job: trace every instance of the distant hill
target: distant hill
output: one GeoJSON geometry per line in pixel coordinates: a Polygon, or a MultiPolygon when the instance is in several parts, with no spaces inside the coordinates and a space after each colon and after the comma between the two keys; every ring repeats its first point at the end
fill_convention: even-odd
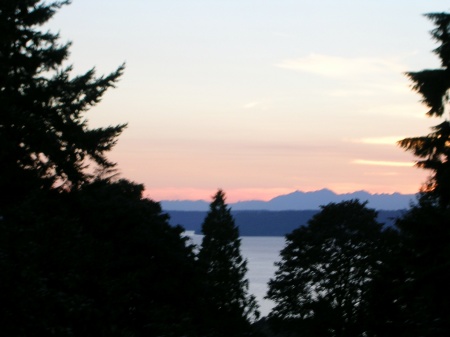
{"type": "MultiPolygon", "coordinates": [[[[236,224],[239,228],[241,236],[284,236],[300,226],[305,225],[311,217],[320,210],[286,211],[267,211],[263,210],[255,211],[232,211],[232,214],[235,219],[236,224]]],[[[206,211],[166,211],[170,216],[170,225],[180,225],[186,230],[193,231],[197,234],[201,234],[201,225],[207,213],[206,211]]],[[[391,226],[394,222],[404,211],[400,210],[392,211],[381,210],[378,214],[378,221],[385,224],[387,226],[391,226]]]]}
{"type": "MultiPolygon", "coordinates": [[[[361,201],[368,201],[368,207],[380,210],[392,210],[407,209],[411,202],[415,201],[415,194],[402,194],[398,193],[388,194],[371,194],[365,191],[357,191],[352,193],[342,194],[337,194],[330,190],[326,189],[312,192],[295,191],[289,194],[278,196],[268,201],[252,200],[254,201],[243,201],[229,204],[233,211],[242,210],[259,210],[276,211],[299,210],[319,210],[321,205],[325,205],[331,202],[338,202],[353,199],[358,199],[361,201]]],[[[176,210],[179,211],[208,211],[209,202],[200,200],[194,201],[181,200],[173,201],[164,200],[160,202],[163,210],[168,211],[176,210]]]]}

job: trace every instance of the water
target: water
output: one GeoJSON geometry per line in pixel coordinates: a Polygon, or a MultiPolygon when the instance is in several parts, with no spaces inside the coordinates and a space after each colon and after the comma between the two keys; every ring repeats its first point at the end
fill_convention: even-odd
{"type": "MultiPolygon", "coordinates": [[[[274,275],[276,268],[274,265],[275,262],[280,260],[279,253],[285,244],[285,237],[241,237],[241,255],[248,260],[247,266],[248,268],[247,277],[249,280],[249,292],[255,296],[259,305],[259,309],[261,313],[261,317],[266,316],[274,305],[273,302],[264,298],[267,292],[267,283],[274,275]]],[[[202,235],[193,235],[189,233],[194,244],[201,245],[202,235]]]]}

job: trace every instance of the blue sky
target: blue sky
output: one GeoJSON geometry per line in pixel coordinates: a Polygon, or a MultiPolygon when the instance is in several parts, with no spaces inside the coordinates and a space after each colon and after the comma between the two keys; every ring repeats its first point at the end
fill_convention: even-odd
{"type": "Polygon", "coordinates": [[[86,115],[91,126],[100,126],[128,122],[129,126],[111,154],[123,176],[145,184],[148,196],[155,199],[207,199],[220,187],[226,191],[230,201],[249,199],[265,199],[296,190],[310,191],[327,187],[339,193],[363,189],[373,193],[416,192],[426,177],[426,173],[412,167],[413,157],[396,146],[395,141],[404,137],[422,135],[440,121],[427,118],[419,96],[410,90],[408,81],[403,72],[439,67],[438,59],[430,52],[435,46],[428,33],[433,27],[422,13],[448,11],[448,1],[355,1],[265,1],[169,0],[159,1],[137,0],[73,0],[72,4],[61,9],[49,25],[52,30],[60,32],[63,41],[72,40],[70,63],[74,64],[75,74],[95,66],[100,74],[110,72],[123,62],[128,66],[117,88],[107,93],[102,102],[86,115]]]}

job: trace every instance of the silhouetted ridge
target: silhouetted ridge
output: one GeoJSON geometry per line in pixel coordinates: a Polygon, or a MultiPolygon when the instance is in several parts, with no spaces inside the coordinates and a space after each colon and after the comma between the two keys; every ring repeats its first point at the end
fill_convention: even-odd
{"type": "MultiPolygon", "coordinates": [[[[286,211],[273,211],[259,210],[233,211],[232,209],[232,214],[238,227],[241,236],[283,236],[291,232],[295,229],[306,224],[320,210],[286,211]]],[[[206,215],[207,211],[182,211],[172,210],[167,212],[170,217],[169,223],[174,226],[178,225],[182,226],[185,230],[193,231],[197,234],[201,234],[201,225],[206,215]]],[[[397,218],[401,216],[405,211],[402,210],[388,211],[378,211],[377,220],[387,226],[392,226],[397,218]]]]}

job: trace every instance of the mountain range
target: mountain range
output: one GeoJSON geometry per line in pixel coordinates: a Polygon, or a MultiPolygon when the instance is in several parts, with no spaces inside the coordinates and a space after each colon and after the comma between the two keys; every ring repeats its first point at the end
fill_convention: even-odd
{"type": "MultiPolygon", "coordinates": [[[[402,194],[398,193],[388,194],[372,194],[365,191],[357,191],[352,193],[338,194],[328,189],[323,189],[318,191],[308,192],[296,191],[292,193],[278,196],[268,201],[255,200],[247,201],[241,201],[229,204],[232,210],[236,211],[241,210],[256,210],[277,211],[300,210],[319,210],[321,205],[325,205],[332,202],[337,202],[354,199],[358,199],[362,202],[367,201],[367,207],[379,210],[400,210],[409,208],[410,204],[416,200],[416,194],[402,194]]],[[[208,211],[210,202],[201,200],[192,201],[190,200],[164,200],[159,202],[165,211],[208,211]]]]}

